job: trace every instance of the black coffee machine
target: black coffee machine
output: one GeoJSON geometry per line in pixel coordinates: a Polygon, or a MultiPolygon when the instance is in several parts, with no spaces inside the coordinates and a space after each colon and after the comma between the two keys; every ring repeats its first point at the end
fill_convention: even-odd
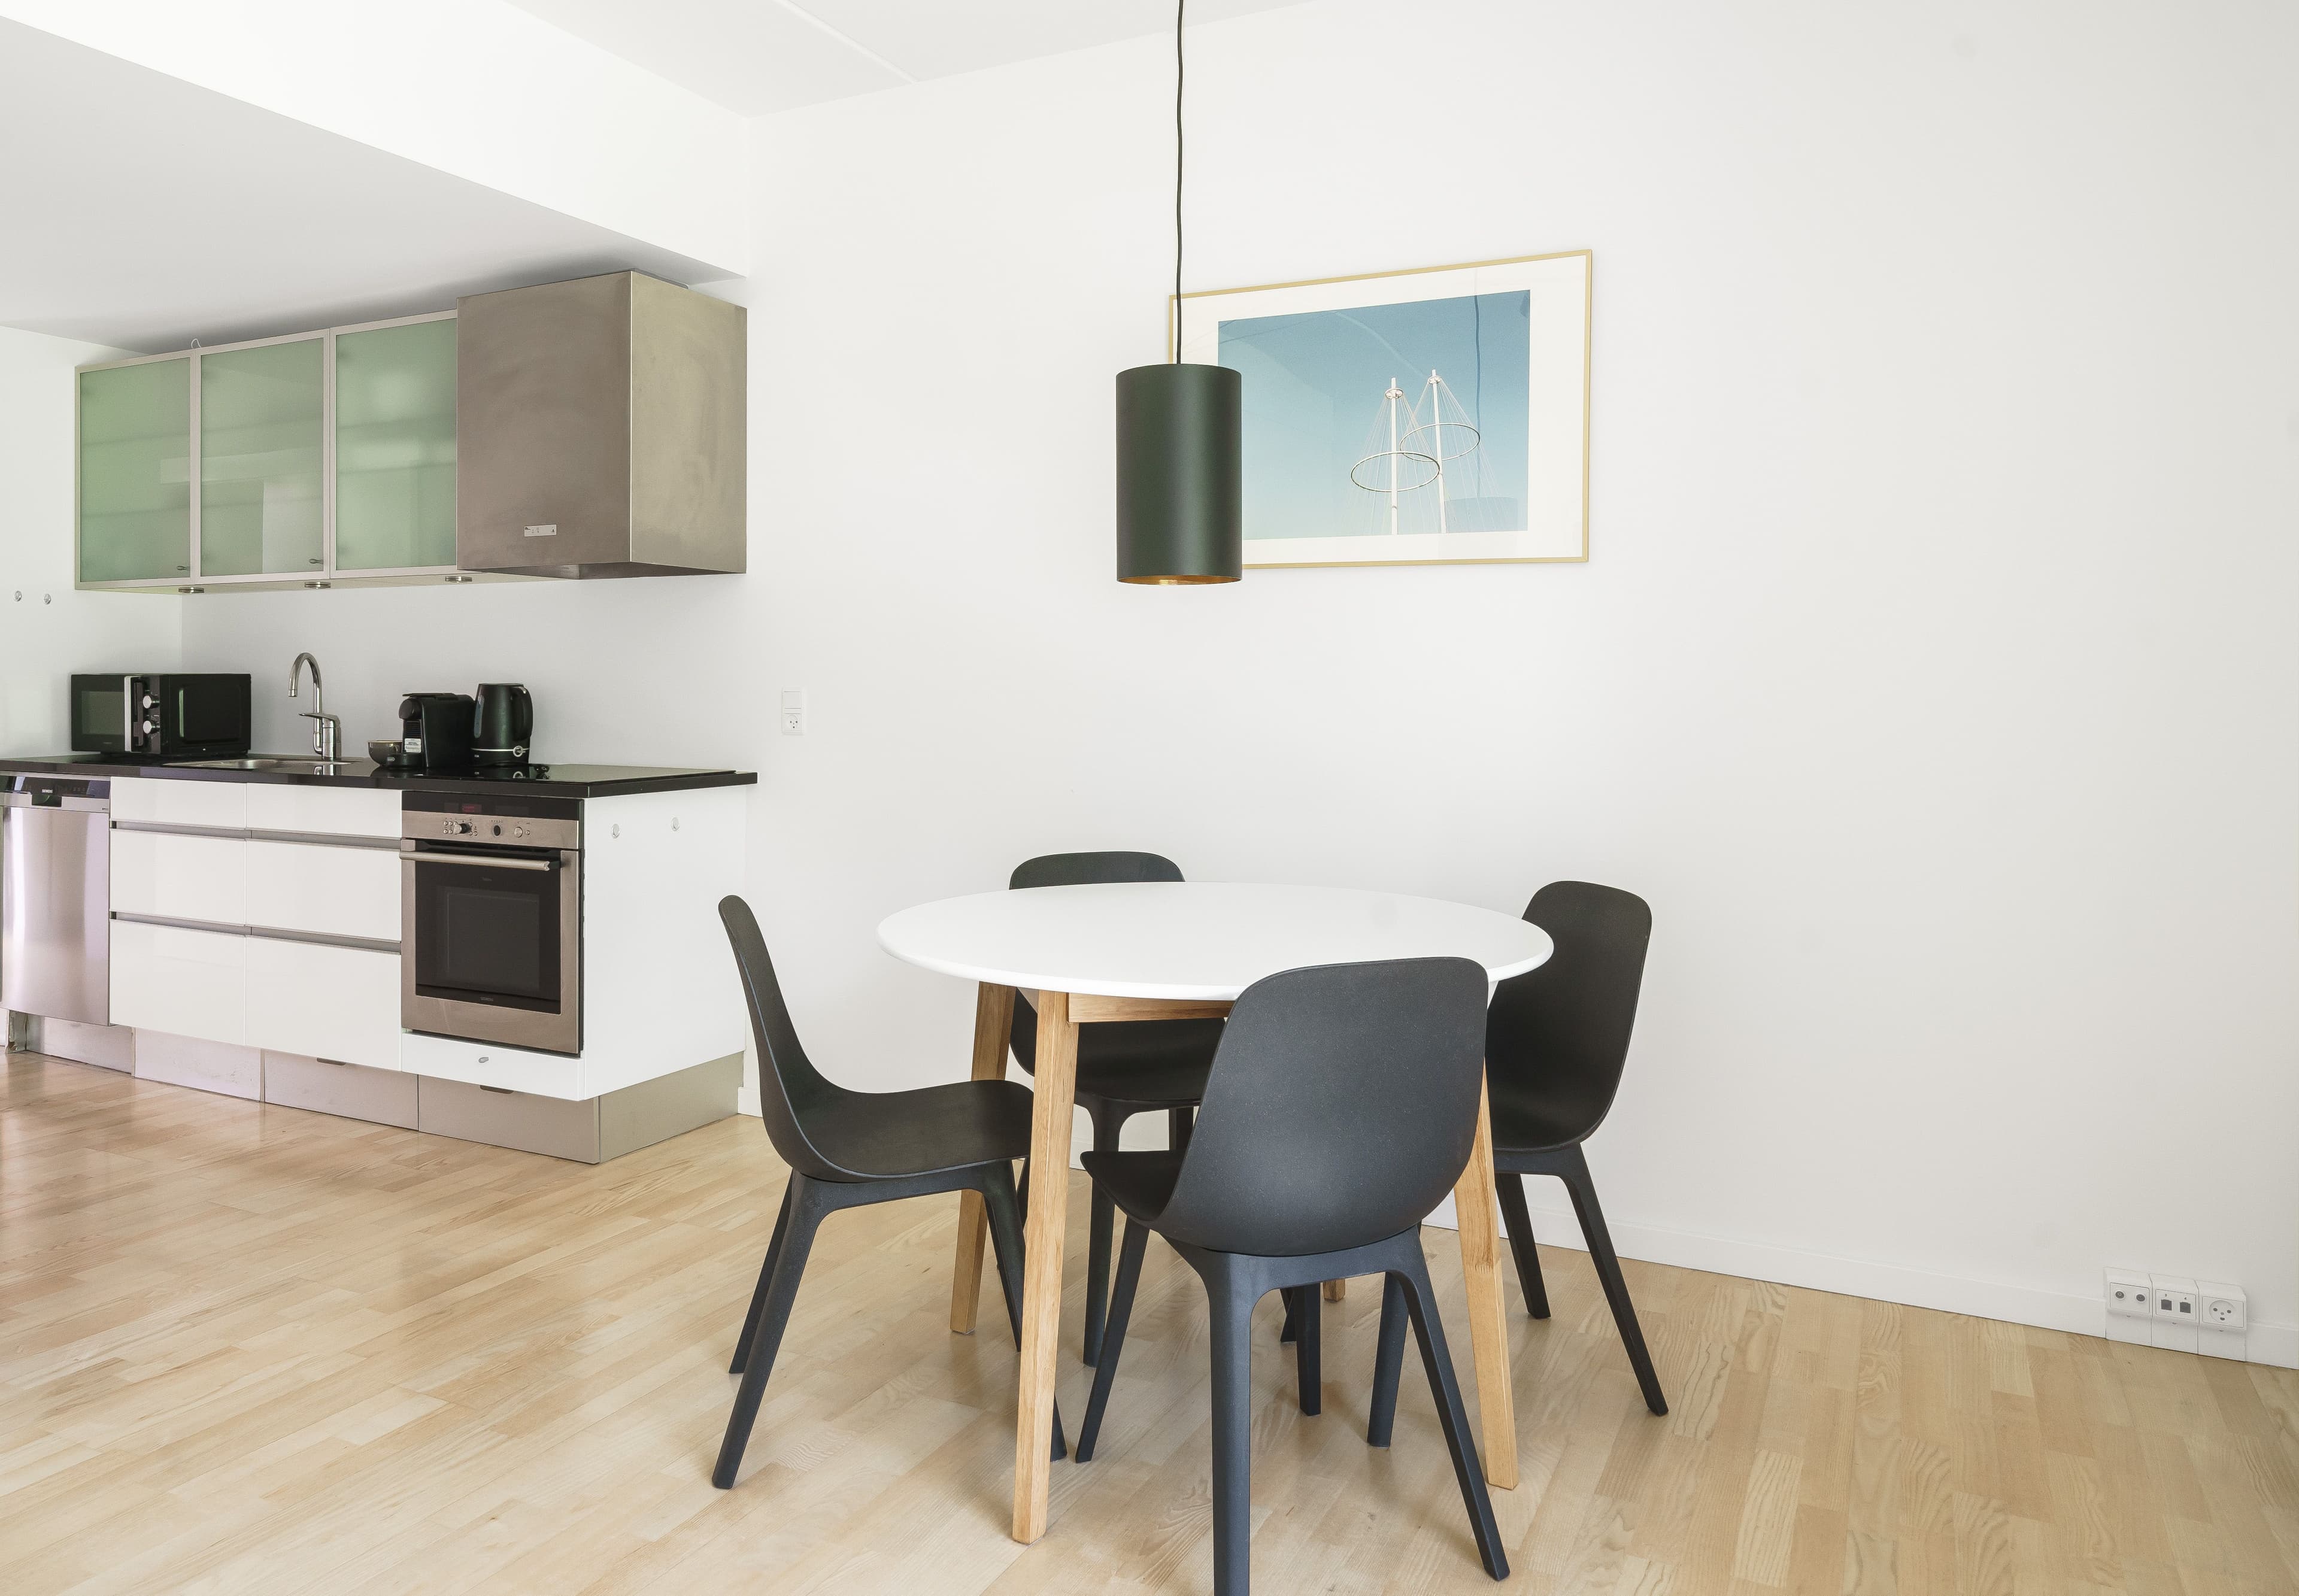
{"type": "Polygon", "coordinates": [[[477,764],[483,767],[526,766],[530,762],[534,717],[532,696],[523,686],[516,684],[483,684],[478,686],[472,727],[472,755],[477,764]]]}
{"type": "Polygon", "coordinates": [[[402,751],[403,768],[441,771],[469,770],[474,762],[472,736],[475,719],[475,701],[472,695],[456,693],[424,692],[406,694],[398,710],[403,725],[402,751]]]}

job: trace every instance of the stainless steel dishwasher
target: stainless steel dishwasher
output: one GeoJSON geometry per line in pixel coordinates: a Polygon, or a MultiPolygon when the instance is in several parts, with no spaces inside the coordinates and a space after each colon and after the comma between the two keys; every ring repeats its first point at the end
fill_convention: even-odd
{"type": "Polygon", "coordinates": [[[95,1024],[108,1024],[108,781],[32,775],[0,776],[0,1010],[95,1024]]]}

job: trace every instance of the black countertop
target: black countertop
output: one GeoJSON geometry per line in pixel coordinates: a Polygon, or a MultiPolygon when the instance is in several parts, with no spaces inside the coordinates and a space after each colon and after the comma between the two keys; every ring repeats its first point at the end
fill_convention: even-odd
{"type": "Polygon", "coordinates": [[[68,753],[51,755],[0,757],[0,774],[46,775],[87,779],[133,777],[370,787],[410,792],[483,794],[509,788],[542,796],[587,798],[756,784],[756,773],[721,769],[583,764],[540,764],[459,772],[410,772],[384,769],[365,759],[339,761],[332,772],[200,769],[191,764],[154,764],[136,760],[68,753]]]}

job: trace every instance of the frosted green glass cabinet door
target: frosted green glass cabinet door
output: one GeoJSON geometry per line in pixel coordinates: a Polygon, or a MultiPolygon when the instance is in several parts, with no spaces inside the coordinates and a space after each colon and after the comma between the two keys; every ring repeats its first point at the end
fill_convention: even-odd
{"type": "Polygon", "coordinates": [[[323,469],[324,337],[204,354],[200,370],[201,464],[200,578],[261,574],[320,576],[324,565],[323,469]]]}
{"type": "Polygon", "coordinates": [[[456,559],[456,322],[449,319],[338,334],[336,345],[336,568],[343,571],[452,567],[456,559]]]}
{"type": "Polygon", "coordinates": [[[181,581],[190,578],[190,361],[181,358],[80,372],[79,378],[79,581],[88,583],[137,580],[181,581]]]}

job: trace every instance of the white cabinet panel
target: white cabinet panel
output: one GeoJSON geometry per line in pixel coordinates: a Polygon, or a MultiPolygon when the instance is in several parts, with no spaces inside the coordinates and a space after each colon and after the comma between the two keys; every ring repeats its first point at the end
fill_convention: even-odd
{"type": "Polygon", "coordinates": [[[246,844],[246,923],[253,926],[396,942],[401,938],[400,864],[396,850],[256,841],[246,844]]]}
{"type": "Polygon", "coordinates": [[[245,936],[114,920],[111,936],[111,1023],[216,1042],[242,1044],[247,1042],[245,991],[246,952],[250,940],[245,936]]]}
{"type": "Polygon", "coordinates": [[[216,780],[129,777],[114,780],[112,788],[112,813],[114,819],[239,829],[247,827],[246,784],[231,780],[216,780]]]}
{"type": "Polygon", "coordinates": [[[115,828],[111,833],[111,908],[116,911],[237,926],[246,925],[246,844],[241,840],[115,828]]]}
{"type": "Polygon", "coordinates": [[[493,1043],[469,1042],[410,1032],[403,1035],[402,1068],[423,1076],[577,1101],[598,1094],[585,1089],[581,1059],[535,1052],[493,1043]]]}
{"type": "Polygon", "coordinates": [[[400,1068],[400,965],[398,956],[366,951],[255,937],[246,939],[247,1030],[250,1043],[269,1050],[386,1069],[400,1068]]]}
{"type": "Polygon", "coordinates": [[[400,797],[396,792],[366,788],[328,787],[286,784],[249,784],[245,788],[245,825],[253,830],[333,834],[397,838],[401,831],[400,797]]]}

